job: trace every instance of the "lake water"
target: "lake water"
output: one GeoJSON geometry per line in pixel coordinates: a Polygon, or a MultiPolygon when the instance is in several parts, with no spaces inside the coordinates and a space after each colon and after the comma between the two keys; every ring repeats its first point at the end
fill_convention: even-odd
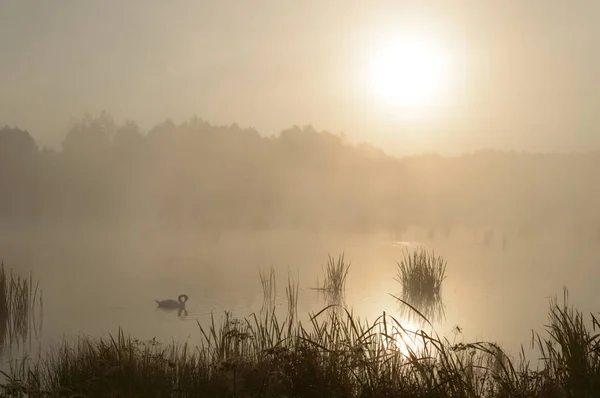
{"type": "Polygon", "coordinates": [[[548,297],[558,295],[561,299],[563,286],[569,287],[570,302],[586,313],[600,309],[596,282],[600,274],[600,242],[597,236],[590,234],[573,238],[566,230],[546,231],[535,236],[520,237],[516,231],[498,231],[490,244],[485,244],[483,230],[455,229],[447,236],[439,232],[435,238],[416,228],[407,230],[400,239],[392,239],[388,234],[346,235],[284,231],[239,232],[231,231],[201,235],[84,228],[49,231],[19,231],[0,235],[0,255],[6,268],[25,276],[30,270],[41,285],[43,297],[43,322],[41,334],[31,345],[31,352],[80,335],[103,336],[117,332],[119,327],[136,338],[197,343],[201,340],[198,324],[208,325],[212,312],[219,321],[225,310],[240,318],[260,310],[263,300],[259,271],[274,267],[276,275],[278,303],[285,312],[285,288],[289,274],[299,283],[298,314],[306,320],[308,312],[317,312],[326,305],[314,288],[323,279],[322,268],[329,254],[336,256],[343,252],[351,265],[346,287],[346,303],[359,317],[373,320],[384,311],[410,324],[399,312],[400,306],[390,294],[400,295],[401,287],[395,280],[397,262],[403,258],[403,248],[411,242],[434,250],[448,262],[442,292],[446,319],[435,323],[436,331],[450,340],[468,341],[483,340],[495,341],[515,354],[522,343],[528,351],[532,329],[542,332],[547,319],[548,297]],[[181,293],[188,294],[187,315],[180,317],[177,311],[165,311],[157,308],[154,299],[176,298],[181,293]],[[463,329],[457,338],[452,331],[457,324],[463,329]]]}

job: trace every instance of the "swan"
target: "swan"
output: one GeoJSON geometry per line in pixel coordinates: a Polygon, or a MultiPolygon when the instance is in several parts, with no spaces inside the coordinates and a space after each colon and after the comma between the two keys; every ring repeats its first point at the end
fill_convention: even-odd
{"type": "Polygon", "coordinates": [[[182,294],[178,296],[178,301],[172,299],[160,300],[155,300],[159,307],[172,308],[184,308],[185,304],[188,300],[188,296],[186,294],[182,294]]]}

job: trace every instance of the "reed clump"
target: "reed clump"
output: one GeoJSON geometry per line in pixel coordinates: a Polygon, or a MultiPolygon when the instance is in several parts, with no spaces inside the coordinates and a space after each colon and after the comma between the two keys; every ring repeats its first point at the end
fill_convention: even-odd
{"type": "Polygon", "coordinates": [[[316,290],[323,294],[328,305],[336,304],[337,305],[341,305],[344,301],[346,282],[347,277],[350,269],[351,263],[346,263],[344,257],[343,253],[336,259],[329,254],[327,262],[323,268],[324,279],[323,284],[319,286],[318,280],[316,290]]]}
{"type": "Polygon", "coordinates": [[[563,304],[559,306],[557,298],[551,300],[548,316],[548,323],[545,327],[549,338],[545,339],[535,332],[531,342],[539,348],[547,379],[552,379],[554,383],[544,386],[552,391],[569,391],[576,397],[600,396],[600,335],[598,331],[600,324],[596,315],[590,313],[591,323],[591,330],[586,326],[583,314],[578,310],[568,304],[568,291],[565,287],[563,294],[563,304]],[[591,391],[595,395],[589,395],[591,391]]]}
{"type": "Polygon", "coordinates": [[[445,273],[447,264],[445,260],[440,256],[436,256],[434,251],[429,252],[421,248],[411,251],[404,250],[404,259],[397,263],[397,274],[395,279],[400,283],[402,290],[401,298],[403,302],[408,304],[426,317],[436,320],[444,316],[444,308],[441,295],[442,283],[446,277],[445,273]]]}
{"type": "Polygon", "coordinates": [[[0,261],[0,355],[10,348],[14,345],[23,346],[31,335],[31,333],[38,334],[41,330],[41,326],[43,306],[42,296],[39,290],[39,281],[34,284],[32,275],[30,273],[28,277],[23,277],[11,271],[8,275],[5,269],[4,263],[0,261]]]}

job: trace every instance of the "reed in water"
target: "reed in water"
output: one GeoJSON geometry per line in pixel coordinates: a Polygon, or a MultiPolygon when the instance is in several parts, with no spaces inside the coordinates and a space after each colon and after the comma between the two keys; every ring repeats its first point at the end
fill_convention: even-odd
{"type": "Polygon", "coordinates": [[[23,346],[31,337],[32,333],[37,335],[41,330],[43,303],[42,296],[39,290],[39,281],[34,284],[31,272],[28,277],[23,277],[11,271],[7,274],[3,261],[0,264],[0,354],[4,353],[12,347],[16,345],[18,347],[23,346]]]}
{"type": "MultiPolygon", "coordinates": [[[[401,298],[403,303],[407,303],[426,317],[436,321],[444,317],[444,308],[442,300],[442,283],[446,277],[446,270],[447,262],[440,256],[436,256],[434,251],[429,252],[424,249],[420,248],[411,252],[405,250],[404,255],[404,259],[397,263],[397,274],[396,279],[400,284],[402,289],[401,298]]],[[[406,315],[414,319],[414,312],[407,311],[406,315]]],[[[406,309],[409,307],[403,306],[402,308],[406,309]]]]}
{"type": "Polygon", "coordinates": [[[328,254],[328,260],[323,270],[324,278],[322,286],[317,280],[317,287],[314,289],[323,294],[326,304],[339,306],[343,305],[344,301],[346,282],[347,277],[350,269],[351,263],[346,263],[344,257],[344,252],[336,259],[332,256],[328,254]]]}

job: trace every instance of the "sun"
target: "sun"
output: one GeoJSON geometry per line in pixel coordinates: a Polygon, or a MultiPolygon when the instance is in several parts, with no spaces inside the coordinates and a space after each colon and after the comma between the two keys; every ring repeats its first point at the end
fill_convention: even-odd
{"type": "Polygon", "coordinates": [[[381,106],[394,109],[420,109],[433,105],[440,97],[447,79],[448,65],[444,52],[431,40],[413,35],[394,37],[387,37],[383,43],[373,49],[368,70],[368,79],[375,101],[381,106]]]}
{"type": "Polygon", "coordinates": [[[396,350],[405,356],[409,356],[413,354],[418,355],[419,352],[423,350],[424,346],[423,341],[418,332],[421,328],[410,322],[403,322],[402,327],[394,326],[388,331],[388,335],[392,339],[384,339],[384,345],[386,349],[396,350]]]}

